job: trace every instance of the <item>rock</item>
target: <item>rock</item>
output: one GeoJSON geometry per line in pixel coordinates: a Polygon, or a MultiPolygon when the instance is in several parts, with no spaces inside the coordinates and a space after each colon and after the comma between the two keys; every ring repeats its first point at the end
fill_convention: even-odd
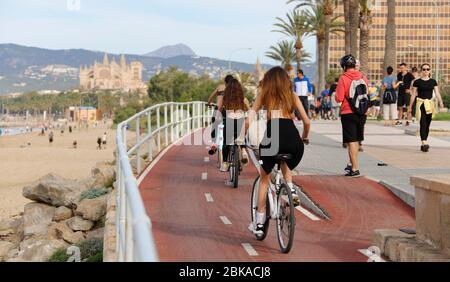
{"type": "Polygon", "coordinates": [[[27,250],[26,249],[40,241],[45,239],[40,239],[36,237],[32,237],[27,239],[26,239],[20,243],[19,251],[20,250],[21,251],[27,250]]]}
{"type": "Polygon", "coordinates": [[[59,222],[55,227],[56,232],[58,239],[62,239],[70,244],[75,244],[84,239],[83,233],[81,231],[77,232],[73,232],[67,225],[65,222],[59,222]]]}
{"type": "Polygon", "coordinates": [[[87,233],[86,239],[103,239],[104,233],[104,228],[99,228],[94,230],[93,230],[87,233]]]}
{"type": "Polygon", "coordinates": [[[92,176],[95,180],[94,186],[106,187],[107,188],[112,186],[110,185],[114,182],[115,176],[115,168],[110,163],[106,162],[100,162],[95,165],[95,166],[91,171],[92,176]]]}
{"type": "Polygon", "coordinates": [[[31,200],[47,203],[57,207],[61,206],[65,206],[69,208],[75,208],[79,200],[81,192],[86,190],[91,187],[92,180],[87,180],[79,181],[66,179],[53,174],[49,174],[41,178],[37,183],[23,188],[23,196],[31,200]]]}
{"type": "Polygon", "coordinates": [[[91,229],[94,225],[94,222],[90,221],[91,220],[86,220],[79,216],[75,216],[67,221],[67,225],[74,231],[87,231],[91,229]]]}
{"type": "Polygon", "coordinates": [[[106,195],[93,199],[85,199],[80,202],[75,212],[76,215],[80,215],[81,216],[85,219],[93,221],[97,221],[103,217],[106,214],[106,210],[108,195],[106,195]]]}
{"type": "Polygon", "coordinates": [[[385,252],[388,252],[387,247],[387,241],[391,238],[415,238],[415,235],[410,235],[402,232],[398,230],[384,229],[379,229],[374,231],[373,238],[373,245],[378,247],[381,251],[382,256],[383,255],[387,253],[385,252]]]}
{"type": "Polygon", "coordinates": [[[8,252],[7,257],[7,259],[11,259],[18,256],[19,252],[19,250],[17,249],[12,249],[12,250],[8,252]]]}
{"type": "Polygon", "coordinates": [[[52,220],[55,213],[55,208],[45,204],[37,203],[28,203],[24,208],[23,225],[24,223],[24,235],[25,237],[45,235],[47,234],[47,229],[52,220]]]}
{"type": "Polygon", "coordinates": [[[67,248],[68,244],[63,241],[59,240],[43,240],[35,243],[20,251],[17,258],[13,258],[8,260],[8,262],[46,262],[57,250],[67,248]]]}
{"type": "Polygon", "coordinates": [[[23,217],[21,216],[17,216],[11,218],[0,220],[0,240],[10,242],[18,246],[19,244],[23,239],[23,217]]]}
{"type": "Polygon", "coordinates": [[[15,245],[13,243],[5,241],[0,241],[0,262],[1,262],[5,261],[8,257],[8,253],[15,248],[15,245]]]}
{"type": "Polygon", "coordinates": [[[53,221],[59,222],[60,221],[66,220],[72,217],[73,215],[73,214],[72,210],[66,207],[62,206],[56,209],[55,212],[53,219],[53,221]]]}

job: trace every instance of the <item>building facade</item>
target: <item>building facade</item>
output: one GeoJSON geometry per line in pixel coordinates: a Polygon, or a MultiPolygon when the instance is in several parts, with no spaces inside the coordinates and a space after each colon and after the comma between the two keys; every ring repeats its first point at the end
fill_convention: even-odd
{"type": "Polygon", "coordinates": [[[95,62],[93,66],[86,67],[80,66],[80,90],[92,90],[96,89],[101,90],[112,90],[135,91],[146,90],[146,85],[142,81],[142,75],[143,65],[139,62],[132,62],[128,65],[124,55],[121,56],[120,63],[116,63],[114,56],[111,62],[109,60],[106,53],[102,64],[95,62]]]}
{"type": "MultiPolygon", "coordinates": [[[[434,76],[447,83],[450,83],[450,0],[396,0],[396,26],[397,48],[397,66],[392,66],[397,70],[399,64],[405,62],[410,68],[415,66],[419,68],[424,63],[430,63],[434,76]]],[[[387,0],[372,0],[373,4],[373,22],[370,30],[369,69],[368,77],[372,81],[377,82],[381,81],[384,75],[383,65],[385,45],[385,29],[387,18],[387,0]]],[[[345,45],[344,36],[331,35],[330,44],[329,64],[331,69],[336,69],[340,70],[339,59],[345,54],[345,45]]],[[[339,1],[339,6],[336,11],[336,15],[342,15],[343,21],[343,6],[342,1],[339,1]]]]}

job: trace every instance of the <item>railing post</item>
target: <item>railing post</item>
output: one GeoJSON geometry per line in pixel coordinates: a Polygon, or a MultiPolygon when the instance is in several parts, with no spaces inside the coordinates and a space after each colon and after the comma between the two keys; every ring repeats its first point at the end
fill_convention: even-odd
{"type": "Polygon", "coordinates": [[[126,230],[127,235],[126,240],[126,262],[133,262],[133,253],[134,249],[133,242],[134,244],[133,237],[133,219],[129,203],[127,206],[126,213],[126,217],[127,221],[126,226],[127,232],[126,230]]]}
{"type": "MultiPolygon", "coordinates": [[[[141,157],[140,150],[140,146],[137,146],[136,153],[136,166],[137,174],[139,175],[141,171],[141,161],[140,163],[141,157]]],[[[139,144],[140,140],[140,118],[139,116],[136,120],[136,145],[139,144]]]]}
{"type": "Polygon", "coordinates": [[[157,142],[158,154],[161,150],[161,137],[160,120],[160,107],[158,107],[157,110],[157,132],[158,130],[157,137],[158,138],[157,142]]]}
{"type": "Polygon", "coordinates": [[[187,134],[191,133],[191,126],[192,128],[191,121],[191,114],[190,112],[191,108],[191,104],[189,104],[191,103],[187,104],[187,134]]]}
{"type": "Polygon", "coordinates": [[[179,136],[179,106],[177,103],[175,106],[176,110],[175,115],[175,134],[176,138],[174,139],[178,140],[179,136]]]}
{"type": "Polygon", "coordinates": [[[115,239],[120,240],[119,259],[121,262],[125,261],[125,254],[126,250],[125,246],[126,242],[126,224],[125,226],[126,220],[126,206],[127,198],[125,186],[125,176],[123,172],[122,173],[121,182],[120,186],[120,190],[119,193],[121,198],[120,201],[119,220],[120,224],[119,228],[121,231],[122,235],[115,239]]]}
{"type": "Polygon", "coordinates": [[[149,141],[148,154],[148,159],[150,162],[153,161],[153,154],[152,141],[153,137],[152,132],[152,128],[151,111],[149,111],[148,114],[147,118],[148,128],[148,133],[150,137],[148,143],[149,141]]]}
{"type": "Polygon", "coordinates": [[[168,114],[167,103],[164,107],[164,119],[165,135],[165,146],[167,147],[169,145],[168,142],[168,114]]]}
{"type": "Polygon", "coordinates": [[[171,103],[171,109],[170,113],[171,111],[170,117],[172,118],[170,119],[171,127],[170,125],[171,131],[171,143],[173,143],[175,141],[174,136],[174,105],[175,104],[171,103]]]}

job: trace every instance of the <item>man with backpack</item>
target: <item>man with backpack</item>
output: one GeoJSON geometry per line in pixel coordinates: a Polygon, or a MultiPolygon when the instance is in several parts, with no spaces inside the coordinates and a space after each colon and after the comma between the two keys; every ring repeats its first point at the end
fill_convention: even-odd
{"type": "Polygon", "coordinates": [[[350,55],[347,55],[341,58],[340,64],[344,71],[339,80],[336,91],[336,102],[342,102],[341,107],[341,119],[343,135],[343,143],[349,144],[348,145],[350,164],[345,168],[346,176],[355,178],[361,176],[359,169],[358,159],[358,155],[360,147],[360,142],[364,141],[364,128],[366,121],[366,115],[370,105],[370,102],[368,92],[368,78],[362,73],[355,69],[356,65],[356,60],[354,56],[350,55]]]}

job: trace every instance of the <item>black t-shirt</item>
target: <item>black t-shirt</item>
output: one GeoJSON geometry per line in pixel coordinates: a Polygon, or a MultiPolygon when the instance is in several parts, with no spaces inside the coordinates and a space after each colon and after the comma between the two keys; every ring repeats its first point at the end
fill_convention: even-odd
{"type": "Polygon", "coordinates": [[[422,78],[418,79],[417,79],[412,86],[417,88],[418,97],[422,99],[432,99],[433,95],[433,91],[435,86],[439,86],[435,79],[424,80],[422,78]]]}
{"type": "Polygon", "coordinates": [[[398,87],[398,91],[399,95],[405,94],[406,92],[406,90],[410,89],[412,81],[415,79],[413,75],[409,72],[408,72],[404,75],[400,72],[397,76],[397,81],[399,82],[403,82],[403,84],[400,84],[398,87]]]}

